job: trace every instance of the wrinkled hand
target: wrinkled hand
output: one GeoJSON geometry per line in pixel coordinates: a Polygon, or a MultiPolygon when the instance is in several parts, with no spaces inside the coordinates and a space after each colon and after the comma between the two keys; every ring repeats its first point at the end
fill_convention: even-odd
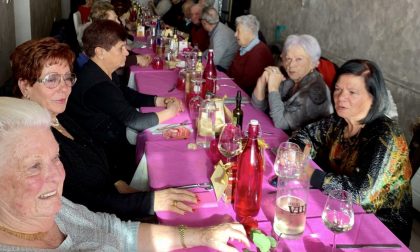
{"type": "Polygon", "coordinates": [[[259,88],[264,88],[264,90],[266,86],[269,78],[270,73],[269,72],[265,70],[262,75],[258,78],[257,82],[257,86],[261,87],[259,88]]]}
{"type": "Polygon", "coordinates": [[[137,63],[142,67],[146,67],[151,63],[152,59],[153,58],[149,55],[137,55],[137,63]]]}
{"type": "MultiPolygon", "coordinates": [[[[195,245],[202,245],[210,247],[215,249],[219,251],[228,252],[233,251],[231,252],[235,252],[238,250],[235,248],[227,245],[229,240],[238,240],[244,244],[248,247],[250,246],[249,242],[246,236],[246,233],[244,228],[241,224],[237,223],[225,223],[215,226],[202,228],[196,233],[200,237],[197,242],[199,242],[202,244],[192,244],[195,245]]],[[[188,240],[187,245],[188,247],[188,240]]]]}
{"type": "Polygon", "coordinates": [[[269,75],[268,80],[268,90],[269,92],[274,91],[278,91],[281,84],[285,79],[285,78],[278,67],[274,67],[270,66],[270,67],[265,68],[265,72],[268,72],[269,75]]]}
{"type": "Polygon", "coordinates": [[[192,212],[194,207],[191,207],[197,203],[197,198],[195,194],[187,190],[182,189],[170,188],[171,189],[166,189],[155,192],[154,205],[154,211],[169,211],[184,215],[186,211],[187,212],[192,212]]]}

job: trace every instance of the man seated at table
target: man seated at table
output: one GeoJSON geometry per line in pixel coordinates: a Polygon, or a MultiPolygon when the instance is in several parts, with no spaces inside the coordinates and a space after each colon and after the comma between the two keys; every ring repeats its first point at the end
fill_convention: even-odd
{"type": "Polygon", "coordinates": [[[289,140],[298,144],[302,148],[307,144],[312,145],[311,154],[315,161],[323,170],[315,170],[309,166],[305,168],[312,186],[323,190],[327,193],[335,189],[343,189],[352,193],[354,202],[361,205],[367,212],[375,214],[396,236],[408,246],[411,235],[412,218],[411,214],[412,200],[410,182],[411,168],[408,156],[408,147],[403,135],[397,123],[385,115],[388,104],[388,96],[383,77],[379,68],[374,62],[366,60],[350,60],[338,69],[336,81],[334,85],[333,97],[335,109],[335,113],[317,122],[308,125],[302,129],[295,132],[289,140]]]}
{"type": "Polygon", "coordinates": [[[236,53],[239,47],[237,42],[235,38],[234,32],[227,26],[219,21],[219,16],[217,10],[212,7],[206,7],[203,11],[201,22],[204,29],[209,32],[210,39],[210,43],[209,48],[214,50],[214,63],[218,68],[220,70],[224,72],[229,68],[236,53]]]}
{"type": "Polygon", "coordinates": [[[230,77],[234,78],[235,83],[241,88],[251,97],[257,81],[264,71],[265,67],[274,65],[274,61],[270,49],[264,43],[259,40],[258,35],[260,24],[254,15],[245,15],[236,18],[236,29],[235,36],[240,46],[240,50],[237,53],[227,73],[230,77]]]}
{"type": "Polygon", "coordinates": [[[198,47],[200,51],[204,51],[208,49],[209,48],[209,44],[210,42],[208,33],[203,27],[201,23],[201,19],[203,7],[201,4],[194,4],[191,8],[190,10],[191,14],[191,28],[189,29],[190,35],[190,41],[193,47],[194,46],[198,46],[198,47]]]}

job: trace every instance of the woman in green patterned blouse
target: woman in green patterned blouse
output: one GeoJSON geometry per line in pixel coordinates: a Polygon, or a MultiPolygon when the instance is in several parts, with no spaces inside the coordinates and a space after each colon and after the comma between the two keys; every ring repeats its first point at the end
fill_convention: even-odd
{"type": "Polygon", "coordinates": [[[383,115],[387,107],[388,96],[381,71],[375,63],[367,60],[349,60],[338,70],[333,93],[335,113],[326,118],[311,124],[293,134],[290,141],[298,143],[302,147],[308,143],[312,146],[311,155],[323,170],[315,170],[308,167],[307,171],[311,179],[311,185],[327,192],[336,189],[344,189],[352,192],[354,202],[361,205],[368,212],[372,212],[398,237],[408,246],[410,240],[412,223],[411,210],[412,201],[410,184],[411,168],[408,157],[408,149],[407,144],[396,122],[383,115]]]}

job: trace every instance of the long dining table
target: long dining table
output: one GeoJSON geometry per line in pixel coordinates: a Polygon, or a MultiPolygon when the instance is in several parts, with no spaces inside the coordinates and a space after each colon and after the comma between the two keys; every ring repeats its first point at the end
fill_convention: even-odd
{"type": "MultiPolygon", "coordinates": [[[[137,157],[146,156],[149,185],[152,190],[156,190],[192,184],[209,182],[214,169],[214,163],[208,150],[202,149],[193,150],[188,148],[188,144],[194,142],[196,133],[192,133],[188,139],[176,140],[167,140],[162,135],[150,130],[146,130],[137,134],[137,157]]],[[[274,220],[276,189],[267,182],[274,175],[273,164],[275,156],[269,148],[277,147],[279,143],[287,141],[288,135],[280,129],[275,128],[270,118],[263,112],[255,109],[251,104],[247,103],[242,106],[244,114],[244,128],[251,119],[258,119],[263,133],[262,137],[269,146],[264,152],[265,162],[261,209],[256,217],[258,228],[268,235],[273,235],[272,224],[274,220]]],[[[336,235],[336,244],[341,245],[360,245],[365,246],[360,248],[336,249],[339,251],[411,251],[372,214],[366,213],[359,205],[354,205],[355,221],[353,228],[347,232],[336,235]],[[370,248],[364,245],[381,244],[398,246],[393,248],[370,248]]],[[[278,238],[278,243],[274,251],[330,251],[333,237],[333,233],[325,227],[321,217],[326,198],[323,192],[317,189],[310,189],[307,204],[307,219],[304,233],[297,239],[290,240],[278,238]]],[[[157,212],[159,223],[167,225],[178,225],[182,224],[192,227],[203,227],[237,220],[231,203],[226,203],[221,199],[217,200],[213,190],[192,189],[197,195],[200,200],[194,212],[181,215],[169,212],[157,212]]],[[[184,91],[176,89],[170,91],[177,81],[179,69],[171,69],[155,70],[150,67],[143,68],[138,66],[132,66],[131,69],[135,84],[134,88],[143,93],[161,96],[173,96],[184,100],[184,91]]],[[[216,93],[218,97],[234,97],[239,88],[232,79],[218,80],[218,89],[216,93]]],[[[162,125],[191,121],[187,109],[176,117],[167,121],[162,125]]],[[[215,251],[206,247],[188,248],[184,251],[215,251]]],[[[241,244],[232,240],[231,244],[241,252],[245,247],[241,244]]],[[[161,108],[141,108],[141,112],[156,112],[161,108]]],[[[217,77],[227,77],[224,73],[219,72],[217,77]]],[[[228,108],[232,110],[235,104],[226,104],[228,108]]],[[[249,251],[258,251],[253,244],[249,251]]],[[[242,96],[249,98],[243,91],[242,96]]],[[[318,167],[312,162],[313,167],[318,167]]],[[[143,53],[148,52],[146,48],[143,53]]]]}

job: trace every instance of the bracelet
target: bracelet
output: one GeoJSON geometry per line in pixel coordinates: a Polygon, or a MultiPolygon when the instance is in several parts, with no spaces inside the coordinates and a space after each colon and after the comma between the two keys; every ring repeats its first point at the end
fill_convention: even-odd
{"type": "Polygon", "coordinates": [[[179,225],[178,228],[178,230],[180,237],[181,244],[183,248],[187,248],[186,244],[185,243],[185,234],[186,226],[184,225],[179,225]]]}

